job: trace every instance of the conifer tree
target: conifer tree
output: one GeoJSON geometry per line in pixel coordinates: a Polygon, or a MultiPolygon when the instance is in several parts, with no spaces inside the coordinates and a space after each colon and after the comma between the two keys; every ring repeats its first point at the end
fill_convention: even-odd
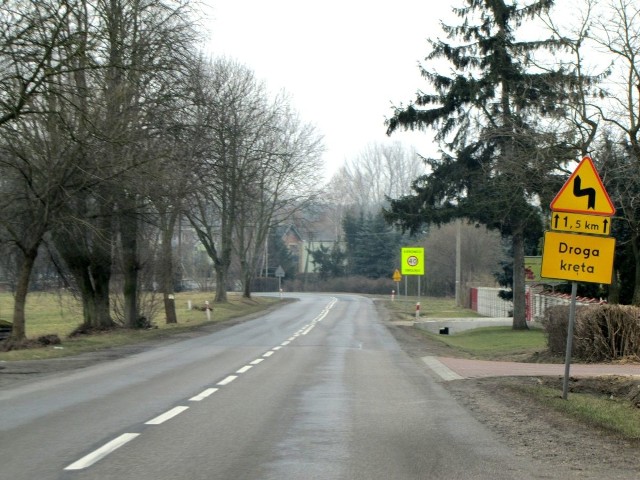
{"type": "Polygon", "coordinates": [[[516,31],[524,22],[550,10],[554,0],[536,0],[521,7],[517,1],[493,0],[464,0],[464,6],[453,10],[463,20],[460,26],[442,25],[448,41],[430,40],[431,51],[420,71],[435,93],[419,93],[411,104],[397,108],[387,124],[389,134],[399,129],[434,129],[441,149],[441,158],[427,159],[431,172],[415,180],[413,194],[394,200],[385,213],[387,220],[415,232],[425,223],[441,224],[454,218],[467,218],[499,231],[512,242],[513,272],[514,329],[526,329],[524,268],[525,238],[541,227],[541,206],[549,205],[548,198],[561,187],[551,174],[555,168],[576,155],[565,139],[560,142],[551,129],[544,129],[542,119],[562,116],[577,77],[561,67],[542,69],[532,67],[531,59],[544,50],[552,52],[563,45],[557,40],[518,41],[516,31]],[[427,69],[448,60],[452,72],[446,75],[427,69]]]}

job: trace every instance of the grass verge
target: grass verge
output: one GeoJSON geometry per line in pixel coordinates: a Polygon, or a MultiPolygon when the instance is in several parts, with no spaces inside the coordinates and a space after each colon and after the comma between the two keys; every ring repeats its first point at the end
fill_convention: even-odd
{"type": "MultiPolygon", "coordinates": [[[[235,294],[230,294],[228,303],[214,304],[212,292],[184,292],[176,295],[177,324],[168,324],[157,318],[153,322],[156,328],[143,330],[115,329],[111,331],[73,337],[67,337],[82,323],[82,312],[77,302],[71,295],[65,294],[38,293],[29,295],[26,308],[27,328],[27,338],[35,339],[41,336],[55,334],[62,340],[61,344],[38,348],[0,352],[0,361],[25,360],[54,358],[74,355],[85,352],[149,341],[192,330],[207,325],[219,323],[261,311],[281,301],[275,297],[255,297],[247,299],[235,294]],[[212,307],[211,320],[207,318],[206,312],[197,308],[204,305],[207,300],[212,307]]],[[[13,300],[10,294],[2,293],[0,297],[0,319],[10,319],[8,312],[12,312],[13,300]]]]}
{"type": "Polygon", "coordinates": [[[494,327],[487,327],[464,331],[453,335],[437,335],[421,330],[423,334],[436,341],[444,343],[475,358],[489,360],[515,361],[530,358],[546,348],[546,339],[541,329],[515,330],[507,326],[498,326],[494,327]]]}
{"type": "Polygon", "coordinates": [[[392,316],[394,320],[399,321],[403,320],[410,321],[415,319],[416,303],[420,302],[420,316],[432,318],[476,318],[481,317],[478,313],[470,309],[456,306],[455,299],[444,297],[445,298],[434,297],[398,296],[393,302],[387,297],[381,299],[392,316]]]}
{"type": "Polygon", "coordinates": [[[510,388],[532,397],[544,408],[549,408],[570,416],[585,424],[605,430],[630,440],[640,440],[640,410],[625,399],[615,398],[588,393],[571,393],[567,400],[562,400],[562,390],[545,386],[514,385],[510,388]]]}

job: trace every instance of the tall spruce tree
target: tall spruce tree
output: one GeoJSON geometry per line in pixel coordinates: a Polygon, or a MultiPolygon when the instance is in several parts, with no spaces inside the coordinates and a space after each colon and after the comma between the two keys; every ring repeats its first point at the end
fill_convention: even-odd
{"type": "Polygon", "coordinates": [[[343,220],[343,230],[345,234],[346,253],[348,274],[362,276],[370,278],[380,278],[389,277],[396,267],[398,254],[402,243],[402,235],[390,228],[380,212],[366,214],[362,212],[358,215],[348,211],[343,220]]]}
{"type": "Polygon", "coordinates": [[[415,180],[413,187],[415,193],[392,201],[385,213],[387,220],[415,232],[425,223],[442,223],[452,219],[465,217],[500,231],[502,235],[511,239],[513,255],[513,329],[526,329],[524,261],[525,237],[541,226],[541,205],[546,206],[550,197],[560,187],[552,173],[556,167],[578,154],[560,140],[550,130],[544,131],[542,118],[563,115],[563,104],[569,100],[569,91],[575,84],[575,74],[560,67],[532,68],[531,59],[542,50],[553,51],[563,46],[556,40],[517,41],[515,33],[519,26],[552,8],[553,0],[538,0],[521,7],[517,1],[491,0],[464,0],[464,7],[453,10],[464,21],[458,26],[442,25],[448,41],[430,41],[431,49],[421,75],[433,86],[434,94],[420,93],[409,106],[397,108],[387,123],[389,135],[399,129],[434,129],[442,152],[441,158],[427,159],[431,172],[415,180]],[[443,59],[449,62],[452,74],[444,75],[426,68],[441,64],[443,59]]]}

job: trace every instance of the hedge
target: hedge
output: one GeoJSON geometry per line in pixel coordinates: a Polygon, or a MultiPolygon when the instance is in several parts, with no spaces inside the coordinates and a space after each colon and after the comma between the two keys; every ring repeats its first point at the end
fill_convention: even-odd
{"type": "MultiPolygon", "coordinates": [[[[625,305],[606,305],[576,306],[576,314],[572,353],[573,358],[587,362],[598,362],[619,360],[625,358],[640,359],[640,307],[625,305]]],[[[543,323],[550,353],[557,355],[564,355],[566,351],[566,342],[569,313],[569,306],[554,306],[546,310],[543,323]]]]}

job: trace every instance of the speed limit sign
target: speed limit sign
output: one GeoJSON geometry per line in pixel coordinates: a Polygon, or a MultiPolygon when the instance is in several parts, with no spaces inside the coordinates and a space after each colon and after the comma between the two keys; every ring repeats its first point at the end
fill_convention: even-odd
{"type": "Polygon", "coordinates": [[[424,248],[420,247],[409,247],[405,248],[402,248],[401,259],[401,273],[404,275],[424,275],[424,248]]]}

